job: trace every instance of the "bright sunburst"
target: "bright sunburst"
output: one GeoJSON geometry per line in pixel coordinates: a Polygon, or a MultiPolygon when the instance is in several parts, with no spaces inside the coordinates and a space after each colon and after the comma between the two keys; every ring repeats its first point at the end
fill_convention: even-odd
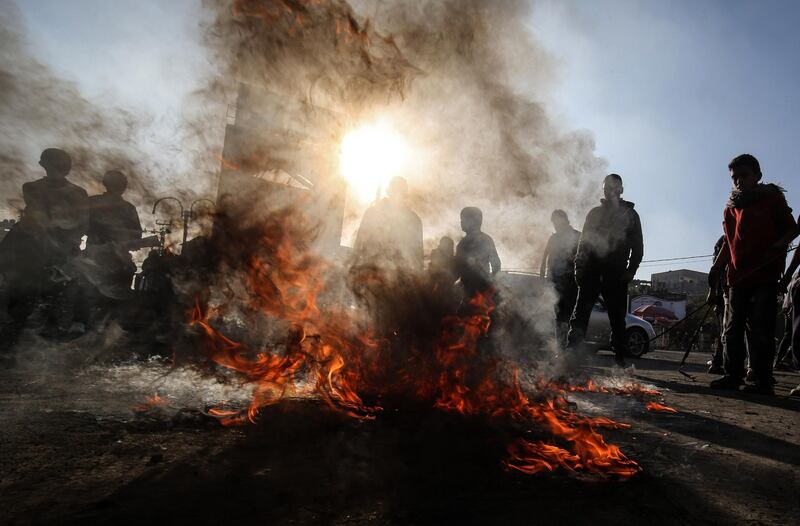
{"type": "Polygon", "coordinates": [[[385,188],[391,178],[400,173],[408,160],[408,148],[403,138],[385,121],[361,126],[350,131],[343,138],[340,151],[340,172],[347,182],[354,196],[363,202],[368,202],[375,198],[378,191],[385,188]]]}

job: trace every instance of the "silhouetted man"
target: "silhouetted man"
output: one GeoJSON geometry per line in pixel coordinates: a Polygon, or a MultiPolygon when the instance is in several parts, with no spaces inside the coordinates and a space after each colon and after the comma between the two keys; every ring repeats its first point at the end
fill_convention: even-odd
{"type": "MultiPolygon", "coordinates": [[[[758,160],[750,154],[743,154],[733,159],[728,166],[734,187],[723,214],[723,227],[726,242],[725,247],[716,258],[709,275],[710,283],[727,266],[728,298],[724,339],[724,376],[711,382],[711,388],[737,390],[744,382],[745,375],[744,362],[746,353],[745,338],[746,327],[750,329],[749,339],[750,366],[753,372],[754,384],[745,386],[744,391],[770,395],[774,393],[772,383],[773,360],[775,351],[776,303],[779,281],[785,265],[785,256],[788,245],[797,234],[797,226],[781,188],[773,184],[760,183],[762,174],[758,160]]],[[[709,303],[715,300],[714,290],[709,291],[709,303]]]]}
{"type": "Polygon", "coordinates": [[[493,278],[501,269],[501,263],[493,239],[481,230],[482,224],[482,211],[475,207],[467,207],[461,210],[461,228],[466,234],[458,244],[456,250],[456,271],[464,289],[464,297],[467,301],[479,292],[485,292],[493,286],[493,278]]]}
{"type": "Polygon", "coordinates": [[[396,177],[391,180],[387,193],[387,197],[369,208],[362,219],[355,242],[354,250],[357,265],[374,265],[383,270],[399,270],[417,272],[423,271],[423,252],[422,223],[418,215],[406,205],[408,186],[405,178],[396,177]]]}
{"type": "Polygon", "coordinates": [[[136,207],[122,198],[128,184],[127,177],[120,171],[107,171],[102,182],[107,192],[89,198],[89,227],[87,233],[86,253],[99,268],[99,272],[88,272],[87,275],[98,278],[95,284],[103,295],[109,297],[119,297],[130,289],[133,276],[136,270],[130,251],[137,249],[136,242],[141,239],[142,230],[140,221],[136,207]]]}
{"type": "Polygon", "coordinates": [[[643,240],[640,220],[633,203],[620,199],[624,189],[621,176],[612,173],[605,177],[603,185],[604,198],[599,206],[594,208],[587,214],[578,247],[575,263],[575,275],[579,290],[575,308],[570,323],[568,346],[573,349],[583,342],[592,309],[601,293],[603,297],[611,328],[612,345],[617,366],[624,366],[624,356],[627,351],[625,331],[626,327],[625,318],[627,310],[627,285],[633,278],[643,257],[643,240]]]}
{"type": "MultiPolygon", "coordinates": [[[[34,307],[40,294],[48,295],[55,294],[59,283],[68,280],[63,269],[68,260],[79,252],[81,239],[88,225],[88,199],[86,191],[66,180],[71,168],[71,158],[64,150],[49,148],[42,152],[39,163],[45,170],[46,176],[38,180],[23,184],[22,190],[25,207],[21,221],[2,241],[0,267],[7,284],[9,322],[0,334],[0,345],[8,348],[12,345],[34,307]]],[[[60,328],[66,330],[69,320],[59,320],[60,328]]]]}
{"type": "Polygon", "coordinates": [[[540,268],[540,274],[543,278],[547,278],[553,285],[558,297],[555,307],[557,340],[560,346],[565,346],[570,318],[574,309],[578,289],[575,279],[574,271],[576,254],[581,232],[576,230],[570,225],[567,214],[559,209],[552,212],[551,219],[555,232],[549,239],[545,249],[540,268]]]}

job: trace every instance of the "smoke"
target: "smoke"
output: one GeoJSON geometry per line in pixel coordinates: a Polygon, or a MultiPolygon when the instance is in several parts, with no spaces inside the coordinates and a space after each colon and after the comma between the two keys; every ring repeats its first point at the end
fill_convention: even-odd
{"type": "MultiPolygon", "coordinates": [[[[25,33],[20,11],[11,0],[3,0],[0,12],[0,147],[0,189],[2,218],[14,217],[25,207],[21,197],[21,184],[45,175],[38,163],[40,152],[47,147],[59,147],[69,152],[74,164],[68,179],[87,190],[90,195],[102,192],[101,177],[108,170],[120,170],[128,176],[129,182],[126,198],[138,206],[143,219],[149,219],[149,208],[158,196],[167,193],[181,197],[207,193],[215,179],[210,177],[183,185],[176,174],[200,166],[203,161],[214,156],[205,149],[203,157],[199,153],[206,140],[220,139],[212,133],[198,135],[188,122],[172,123],[171,144],[163,142],[164,128],[171,124],[138,108],[129,109],[110,99],[91,100],[84,96],[76,83],[60,77],[48,66],[35,57],[33,52],[35,39],[25,33]]],[[[200,115],[204,108],[199,104],[197,109],[187,115],[200,115]]]]}
{"type": "Polygon", "coordinates": [[[512,267],[533,267],[550,232],[549,218],[553,208],[565,208],[579,224],[578,215],[587,207],[597,179],[606,164],[593,154],[594,142],[587,132],[564,132],[548,115],[543,103],[552,89],[555,65],[531,35],[526,23],[530,18],[529,3],[518,0],[502,2],[474,1],[384,2],[373,13],[375,24],[391,32],[411,63],[426,72],[416,80],[404,104],[412,132],[430,160],[414,182],[421,188],[418,207],[430,226],[425,233],[435,238],[438,230],[453,232],[460,207],[477,206],[484,210],[485,231],[494,236],[502,258],[512,267]]]}
{"type": "MultiPolygon", "coordinates": [[[[217,12],[215,21],[208,29],[207,42],[224,81],[209,86],[211,93],[227,83],[229,96],[238,80],[255,85],[286,100],[299,100],[333,114],[335,123],[320,131],[318,122],[302,130],[311,137],[327,136],[330,142],[327,166],[335,165],[335,149],[344,131],[360,122],[386,118],[407,138],[414,156],[405,174],[411,185],[414,209],[422,216],[427,249],[443,234],[459,238],[458,213],[463,206],[479,206],[484,212],[484,230],[494,236],[506,267],[534,267],[550,232],[549,218],[553,208],[565,208],[577,225],[590,202],[606,163],[594,155],[594,140],[588,132],[563,130],[549,116],[543,102],[554,87],[554,63],[525,26],[530,17],[529,3],[515,0],[500,3],[478,0],[364,2],[264,0],[234,2],[232,7],[206,4],[217,12]]],[[[275,121],[304,122],[287,106],[268,117],[275,121]]]]}

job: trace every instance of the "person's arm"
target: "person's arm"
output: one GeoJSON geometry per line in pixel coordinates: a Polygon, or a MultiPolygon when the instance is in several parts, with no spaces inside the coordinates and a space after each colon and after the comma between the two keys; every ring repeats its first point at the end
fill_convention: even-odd
{"type": "Polygon", "coordinates": [[[784,234],[772,245],[771,249],[775,251],[785,251],[789,245],[800,233],[797,223],[792,215],[792,211],[782,194],[781,198],[776,208],[776,225],[779,231],[784,234]]]}
{"type": "Polygon", "coordinates": [[[584,277],[589,258],[589,252],[591,251],[592,237],[595,235],[594,230],[594,218],[591,210],[587,215],[581,232],[575,257],[575,275],[576,281],[579,285],[584,277]]]}
{"type": "Polygon", "coordinates": [[[124,227],[126,236],[129,240],[134,241],[140,239],[142,235],[142,229],[140,219],[136,209],[133,205],[129,205],[125,219],[125,223],[124,227]]]}
{"type": "Polygon", "coordinates": [[[414,255],[417,272],[422,272],[424,269],[424,258],[423,235],[422,222],[418,217],[415,226],[415,240],[414,255]]]}
{"type": "Polygon", "coordinates": [[[542,260],[540,266],[540,277],[545,278],[546,276],[546,272],[548,260],[551,250],[551,245],[553,240],[553,236],[551,235],[546,245],[544,252],[542,256],[542,260]]]}
{"type": "Polygon", "coordinates": [[[631,251],[628,265],[625,276],[626,281],[632,281],[639,267],[643,258],[643,237],[641,223],[639,215],[634,210],[634,219],[630,234],[630,241],[631,251]]]}
{"type": "Polygon", "coordinates": [[[49,220],[49,212],[40,192],[33,182],[29,182],[22,185],[23,200],[25,204],[25,208],[23,214],[24,224],[28,226],[44,227],[48,226],[49,220]]]}
{"type": "Polygon", "coordinates": [[[489,253],[491,268],[492,275],[495,276],[501,271],[501,262],[497,252],[495,244],[492,238],[488,238],[490,246],[489,247],[490,252],[489,253]]]}
{"type": "Polygon", "coordinates": [[[717,284],[719,281],[720,274],[726,268],[730,261],[730,250],[726,239],[722,245],[709,271],[708,278],[709,292],[707,298],[707,302],[712,305],[717,299],[718,292],[717,288],[717,284]]]}
{"type": "Polygon", "coordinates": [[[793,255],[787,268],[780,282],[780,290],[786,290],[786,289],[794,274],[800,266],[800,249],[795,248],[793,255]]]}
{"type": "Polygon", "coordinates": [[[466,265],[465,259],[463,253],[463,245],[462,247],[463,240],[457,244],[454,258],[453,263],[453,268],[456,280],[457,280],[463,277],[465,273],[466,265]]]}

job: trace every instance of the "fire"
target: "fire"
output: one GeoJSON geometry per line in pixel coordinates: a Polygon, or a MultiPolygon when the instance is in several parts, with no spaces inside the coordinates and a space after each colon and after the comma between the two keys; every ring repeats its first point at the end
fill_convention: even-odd
{"type": "Polygon", "coordinates": [[[151,411],[156,411],[160,409],[168,407],[168,402],[156,393],[152,396],[145,396],[145,402],[137,405],[133,407],[133,412],[141,413],[151,411]]]}
{"type": "Polygon", "coordinates": [[[669,413],[677,413],[678,411],[673,408],[651,401],[646,404],[646,409],[649,411],[669,413]]]}
{"type": "MultiPolygon", "coordinates": [[[[495,309],[495,293],[490,290],[475,295],[460,313],[445,316],[438,325],[437,336],[421,341],[404,339],[393,331],[386,335],[362,326],[349,309],[333,306],[321,307],[318,299],[325,287],[325,271],[331,266],[303,249],[307,233],[300,215],[288,209],[272,215],[258,229],[225,233],[229,248],[224,260],[243,274],[248,297],[239,306],[288,325],[288,339],[279,346],[267,342],[257,349],[229,338],[216,328],[231,304],[211,306],[198,300],[190,314],[190,324],[199,329],[207,353],[217,365],[236,371],[255,387],[249,408],[240,412],[226,407],[209,409],[225,426],[255,422],[261,409],[288,397],[314,397],[357,419],[374,420],[382,411],[382,401],[402,398],[444,411],[493,419],[551,437],[545,440],[516,439],[507,446],[506,468],[526,473],[534,473],[559,469],[602,476],[631,477],[642,469],[600,434],[600,429],[625,429],[630,426],[601,417],[585,417],[574,412],[566,398],[567,392],[581,389],[614,392],[591,383],[582,387],[566,386],[540,381],[533,399],[522,388],[516,366],[502,361],[492,352],[489,334],[495,309]],[[246,243],[237,243],[238,236],[258,236],[246,243]]],[[[413,288],[425,291],[420,283],[413,288]]]]}

